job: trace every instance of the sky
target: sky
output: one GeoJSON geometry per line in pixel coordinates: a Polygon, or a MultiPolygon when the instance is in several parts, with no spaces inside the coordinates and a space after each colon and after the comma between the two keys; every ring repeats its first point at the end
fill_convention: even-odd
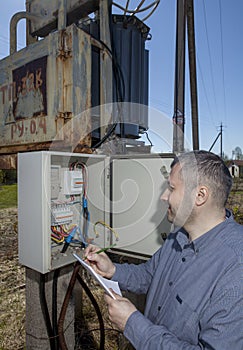
{"type": "MultiPolygon", "coordinates": [[[[223,152],[231,159],[232,152],[237,146],[243,150],[243,139],[242,135],[243,123],[242,107],[243,93],[243,28],[242,24],[243,0],[194,0],[194,9],[198,100],[199,128],[199,143],[200,149],[210,149],[219,132],[219,125],[223,124],[223,152]]],[[[145,22],[150,28],[152,39],[146,42],[146,47],[149,51],[149,106],[159,112],[149,123],[148,135],[154,145],[155,152],[165,152],[170,150],[172,142],[166,146],[161,143],[161,139],[158,135],[160,128],[166,134],[165,119],[171,120],[174,108],[175,35],[176,31],[176,0],[161,0],[156,10],[145,22]]],[[[25,10],[25,0],[9,0],[1,3],[0,22],[0,60],[9,54],[9,22],[14,13],[25,10]]],[[[192,147],[192,139],[190,105],[190,96],[187,51],[186,53],[186,79],[185,102],[185,115],[186,121],[185,130],[186,148],[192,147]]],[[[18,26],[18,49],[25,47],[24,20],[21,20],[18,26]]],[[[212,150],[215,154],[220,152],[220,144],[219,139],[212,150]]],[[[130,6],[133,10],[136,4],[141,1],[131,0],[130,6]]],[[[126,1],[115,0],[123,5],[126,1]]],[[[146,5],[152,2],[147,0],[146,5]]]]}

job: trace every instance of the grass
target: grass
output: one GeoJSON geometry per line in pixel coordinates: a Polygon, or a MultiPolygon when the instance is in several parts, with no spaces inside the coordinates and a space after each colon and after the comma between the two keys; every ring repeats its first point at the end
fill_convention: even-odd
{"type": "Polygon", "coordinates": [[[17,184],[13,184],[9,185],[1,185],[0,188],[0,209],[10,208],[15,207],[17,207],[17,184]]]}

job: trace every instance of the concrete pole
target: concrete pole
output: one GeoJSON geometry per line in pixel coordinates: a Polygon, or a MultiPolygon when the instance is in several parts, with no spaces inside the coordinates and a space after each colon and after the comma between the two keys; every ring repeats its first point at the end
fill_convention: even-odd
{"type": "MultiPolygon", "coordinates": [[[[26,268],[26,350],[50,350],[51,348],[46,326],[44,319],[42,307],[40,301],[40,284],[41,274],[31,269],[26,268]]],[[[75,349],[75,331],[74,327],[75,323],[75,303],[81,303],[81,293],[78,296],[80,300],[78,301],[73,298],[69,304],[65,319],[64,329],[66,329],[65,334],[65,338],[69,349],[75,349]]],[[[70,279],[74,266],[70,265],[61,269],[59,279],[58,277],[57,298],[57,314],[59,314],[70,279]]],[[[52,296],[53,276],[53,272],[52,272],[45,275],[46,282],[45,284],[46,298],[51,320],[52,320],[52,296]]]]}
{"type": "Polygon", "coordinates": [[[198,112],[197,89],[197,85],[196,62],[196,50],[195,41],[194,18],[194,11],[193,0],[187,0],[187,17],[188,47],[189,61],[190,81],[191,103],[191,110],[192,128],[193,150],[199,150],[199,140],[198,119],[198,112]]]}
{"type": "Polygon", "coordinates": [[[185,0],[177,0],[177,12],[176,45],[175,70],[175,77],[174,100],[174,110],[173,121],[174,125],[173,130],[173,153],[179,153],[184,151],[184,128],[185,118],[184,114],[185,86],[185,22],[186,18],[185,7],[185,0]]]}

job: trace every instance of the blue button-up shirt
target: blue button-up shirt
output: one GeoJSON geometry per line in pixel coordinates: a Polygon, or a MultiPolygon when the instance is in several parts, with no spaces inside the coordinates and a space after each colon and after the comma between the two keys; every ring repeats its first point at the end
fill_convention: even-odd
{"type": "Polygon", "coordinates": [[[243,226],[237,224],[231,215],[227,212],[228,219],[194,241],[190,243],[187,234],[181,230],[171,233],[165,243],[148,262],[138,265],[118,264],[113,279],[119,281],[121,289],[143,294],[147,294],[146,305],[144,315],[137,311],[130,316],[126,324],[124,334],[137,350],[161,349],[166,350],[212,349],[219,350],[243,350],[243,226]]]}

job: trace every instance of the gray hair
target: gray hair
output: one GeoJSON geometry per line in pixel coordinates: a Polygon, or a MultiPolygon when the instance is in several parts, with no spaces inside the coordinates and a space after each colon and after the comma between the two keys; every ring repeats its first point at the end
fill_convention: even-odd
{"type": "Polygon", "coordinates": [[[198,151],[194,151],[181,154],[175,158],[171,165],[171,169],[175,164],[180,163],[181,169],[181,173],[184,182],[189,190],[194,188],[198,185],[205,185],[210,189],[215,202],[220,208],[225,207],[232,185],[232,178],[228,168],[220,157],[213,153],[206,151],[200,150],[198,151]]]}

